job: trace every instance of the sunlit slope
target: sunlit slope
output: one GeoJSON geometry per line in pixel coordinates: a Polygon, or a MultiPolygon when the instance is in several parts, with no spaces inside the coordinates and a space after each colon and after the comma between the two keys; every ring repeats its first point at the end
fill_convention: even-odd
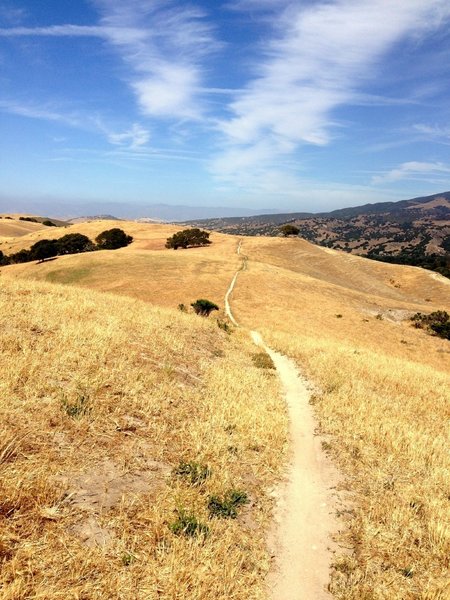
{"type": "MultiPolygon", "coordinates": [[[[3,252],[7,254],[16,252],[22,249],[27,249],[38,240],[45,239],[57,239],[68,233],[80,233],[89,237],[93,242],[98,234],[106,230],[114,228],[120,228],[124,230],[135,239],[134,248],[149,249],[155,249],[164,248],[165,239],[181,228],[180,227],[169,225],[162,225],[144,224],[131,221],[103,220],[93,220],[84,222],[71,224],[61,228],[41,226],[40,224],[23,222],[36,227],[30,228],[28,235],[18,234],[22,237],[15,239],[7,240],[3,245],[3,252]]],[[[22,223],[20,220],[15,223],[22,223]]]]}
{"type": "MultiPolygon", "coordinates": [[[[3,273],[5,277],[17,277],[75,285],[103,291],[113,291],[118,294],[134,297],[162,306],[176,307],[182,303],[187,305],[199,298],[206,298],[222,306],[226,290],[239,262],[236,252],[237,238],[220,234],[211,234],[212,244],[208,247],[174,251],[165,249],[166,238],[179,229],[173,226],[146,224],[128,223],[120,225],[135,239],[130,246],[114,251],[105,251],[65,256],[39,264],[35,262],[5,267],[3,273]]],[[[94,238],[99,232],[109,228],[110,223],[97,222],[76,224],[76,231],[94,238]]]]}
{"type": "Polygon", "coordinates": [[[42,230],[47,232],[50,228],[39,223],[30,222],[12,219],[0,219],[0,249],[2,249],[4,253],[9,253],[12,244],[13,244],[17,241],[10,238],[19,238],[30,234],[34,234],[42,230]]]}
{"type": "Polygon", "coordinates": [[[248,257],[247,268],[240,275],[232,300],[236,316],[245,326],[259,329],[270,344],[293,358],[317,388],[313,399],[322,430],[329,436],[326,446],[343,470],[353,499],[348,517],[349,531],[342,541],[352,551],[336,561],[331,588],[336,598],[343,600],[414,598],[441,600],[449,597],[448,560],[450,553],[450,532],[448,528],[449,419],[450,379],[450,343],[413,327],[407,317],[415,311],[450,310],[450,288],[446,280],[424,270],[372,262],[306,245],[296,240],[262,240],[245,239],[241,252],[248,257]]]}
{"type": "Polygon", "coordinates": [[[109,598],[159,599],[194,598],[201,600],[264,599],[264,576],[270,564],[264,540],[271,502],[267,496],[278,471],[285,440],[285,417],[276,378],[252,364],[253,346],[246,335],[235,331],[231,336],[218,328],[215,320],[153,307],[132,299],[43,283],[4,280],[1,287],[0,478],[0,596],[5,600],[37,598],[62,599],[68,596],[98,600],[109,598]],[[221,497],[229,490],[245,491],[249,501],[234,520],[211,517],[207,508],[210,495],[221,497]],[[203,469],[196,480],[172,473],[183,462],[195,462],[203,469]],[[193,536],[174,533],[170,528],[182,515],[189,515],[193,536]]]}

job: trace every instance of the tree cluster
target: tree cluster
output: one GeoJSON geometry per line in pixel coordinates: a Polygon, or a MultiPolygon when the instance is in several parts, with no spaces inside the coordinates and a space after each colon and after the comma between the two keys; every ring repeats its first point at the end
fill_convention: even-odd
{"type": "Polygon", "coordinates": [[[209,233],[198,228],[192,228],[183,230],[176,233],[167,239],[165,246],[170,249],[186,248],[191,247],[199,247],[211,244],[209,238],[210,234],[209,233]]]}
{"type": "Polygon", "coordinates": [[[103,249],[115,249],[129,245],[132,242],[133,238],[120,229],[115,228],[103,232],[97,236],[95,245],[87,236],[79,233],[67,234],[61,238],[52,240],[46,239],[40,240],[31,246],[30,250],[22,250],[9,256],[5,256],[0,250],[0,265],[14,264],[35,261],[42,262],[47,259],[62,255],[82,253],[103,249]]]}

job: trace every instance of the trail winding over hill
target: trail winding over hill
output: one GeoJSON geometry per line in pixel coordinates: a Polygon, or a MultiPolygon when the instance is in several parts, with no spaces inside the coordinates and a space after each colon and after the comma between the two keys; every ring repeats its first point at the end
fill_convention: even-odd
{"type": "MultiPolygon", "coordinates": [[[[337,528],[333,513],[333,503],[330,491],[332,474],[329,464],[315,435],[316,422],[309,402],[310,396],[307,383],[299,374],[297,368],[292,360],[267,346],[258,332],[252,330],[251,335],[254,343],[266,351],[272,359],[283,387],[290,420],[291,454],[286,481],[278,492],[274,528],[271,543],[275,563],[268,580],[271,600],[319,600],[332,598],[326,590],[332,557],[331,546],[331,535],[337,528]]],[[[246,268],[246,256],[241,266],[233,278],[225,298],[225,310],[231,321],[238,326],[230,307],[230,297],[234,289],[239,273],[246,268]]],[[[242,241],[236,252],[241,255],[242,241]]]]}

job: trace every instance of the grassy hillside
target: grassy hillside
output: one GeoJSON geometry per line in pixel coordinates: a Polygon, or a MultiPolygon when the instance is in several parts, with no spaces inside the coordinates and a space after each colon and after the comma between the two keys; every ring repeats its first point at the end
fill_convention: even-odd
{"type": "Polygon", "coordinates": [[[235,315],[247,326],[258,329],[273,347],[291,356],[315,384],[314,405],[323,432],[329,436],[325,446],[347,477],[345,487],[351,494],[347,533],[341,539],[352,552],[336,559],[331,588],[336,598],[348,600],[399,598],[446,599],[450,590],[447,577],[450,536],[448,525],[448,445],[449,441],[450,355],[449,342],[429,335],[412,327],[406,317],[418,310],[428,312],[437,308],[450,309],[449,285],[445,279],[419,269],[381,264],[308,245],[298,240],[245,239],[241,251],[248,256],[247,269],[240,276],[234,300],[235,315]]]}
{"type": "MultiPolygon", "coordinates": [[[[259,330],[270,345],[294,358],[315,387],[314,406],[328,450],[342,470],[350,500],[340,541],[349,550],[336,558],[331,587],[335,597],[342,600],[445,599],[448,593],[449,530],[446,526],[448,455],[449,342],[414,328],[408,318],[417,311],[450,310],[449,281],[423,269],[380,263],[315,245],[299,239],[242,238],[242,256],[247,257],[245,269],[240,274],[231,299],[234,315],[245,327],[229,337],[212,322],[174,311],[159,310],[120,294],[172,309],[203,295],[223,307],[223,295],[241,259],[236,255],[237,237],[212,234],[213,245],[206,248],[172,251],[164,249],[164,240],[178,228],[160,225],[121,223],[122,227],[137,240],[127,248],[59,258],[42,264],[11,265],[0,270],[4,289],[17,290],[15,303],[5,316],[5,331],[18,320],[12,345],[16,354],[2,369],[12,374],[16,363],[35,366],[14,377],[4,397],[16,398],[10,423],[26,413],[21,397],[41,402],[33,414],[40,431],[50,431],[51,416],[58,406],[59,422],[70,428],[71,462],[61,471],[72,473],[79,451],[72,448],[107,448],[78,469],[85,473],[105,455],[118,461],[135,457],[126,444],[143,434],[138,427],[124,446],[115,446],[118,434],[102,412],[144,419],[149,430],[146,444],[155,438],[165,450],[152,459],[173,466],[179,460],[193,460],[214,465],[215,447],[219,448],[214,474],[230,467],[228,452],[236,470],[222,471],[225,479],[212,477],[205,485],[247,485],[244,473],[252,472],[255,494],[262,493],[254,509],[265,523],[268,505],[263,492],[279,466],[285,421],[275,380],[248,365],[253,348],[248,343],[244,328],[259,330]],[[80,370],[74,381],[101,383],[93,396],[100,408],[75,421],[60,409],[65,385],[80,370]],[[177,377],[178,366],[201,380],[186,376],[187,387],[175,388],[166,375],[177,377]],[[71,359],[58,356],[59,340],[64,339],[71,359]],[[73,289],[73,285],[116,293],[106,295],[73,289]],[[226,411],[233,411],[224,429],[216,425],[226,411]],[[161,353],[166,369],[154,370],[161,353]],[[158,398],[146,405],[149,389],[158,398]],[[42,349],[33,363],[35,345],[42,349]],[[176,389],[174,406],[167,402],[176,389]],[[62,386],[63,391],[51,392],[53,385],[62,386]],[[31,315],[42,310],[36,324],[31,315]],[[192,344],[194,330],[201,343],[192,344]],[[71,284],[53,287],[48,282],[71,284]],[[77,435],[88,436],[82,444],[77,435]],[[42,365],[53,374],[44,375],[42,365]],[[32,312],[26,303],[32,298],[32,312]]],[[[216,598],[264,598],[260,579],[268,565],[262,548],[263,528],[257,523],[251,542],[238,541],[239,553],[232,551],[232,535],[243,535],[237,521],[220,530],[229,545],[170,540],[156,532],[147,550],[136,550],[136,555],[157,560],[147,573],[139,560],[116,572],[103,566],[85,584],[94,586],[86,597],[100,598],[106,581],[114,581],[110,598],[121,583],[166,579],[160,597],[212,598],[211,589],[218,589],[216,598]],[[233,562],[215,567],[227,555],[233,562]]],[[[119,548],[125,552],[132,538],[139,547],[145,527],[168,522],[176,503],[170,487],[160,504],[163,517],[148,516],[140,521],[119,548]]],[[[175,486],[184,502],[205,520],[204,504],[198,503],[197,488],[175,486]]],[[[40,447],[51,457],[46,436],[38,437],[33,451],[22,450],[23,477],[33,478],[27,468],[40,447]]],[[[77,230],[92,237],[109,226],[99,222],[77,225],[77,230]]],[[[85,573],[95,564],[83,548],[85,573]]],[[[44,508],[61,506],[55,499],[43,503],[44,508]]],[[[69,403],[81,395],[70,388],[69,403]]],[[[50,521],[50,527],[63,527],[59,520],[50,521]]],[[[27,564],[25,553],[15,565],[27,564]]],[[[120,527],[126,522],[114,515],[120,527]]],[[[7,463],[14,474],[15,462],[7,463]]]]}
{"type": "MultiPolygon", "coordinates": [[[[143,224],[124,222],[119,225],[135,239],[130,246],[114,251],[101,251],[83,254],[62,256],[54,260],[38,264],[34,262],[5,267],[1,270],[5,277],[18,277],[58,283],[72,284],[103,291],[113,291],[118,294],[134,297],[162,306],[176,307],[181,303],[188,305],[198,298],[205,297],[222,306],[226,290],[239,262],[235,254],[236,241],[233,237],[219,234],[212,234],[211,239],[214,243],[209,247],[175,251],[165,249],[165,239],[179,229],[175,226],[143,224]]],[[[69,231],[82,233],[93,239],[101,232],[114,226],[112,222],[95,221],[73,225],[69,231]]],[[[42,232],[15,240],[11,244],[15,251],[30,247],[38,238],[42,240],[42,232]]]]}
{"type": "Polygon", "coordinates": [[[139,598],[255,599],[264,597],[264,575],[270,565],[265,547],[265,532],[271,504],[268,494],[280,467],[279,453],[283,453],[286,424],[276,378],[253,365],[254,348],[245,334],[226,335],[214,321],[156,308],[134,300],[42,283],[3,281],[1,291],[1,337],[0,472],[0,596],[5,600],[37,598],[73,598],[139,598]],[[207,504],[211,496],[223,497],[229,490],[245,491],[249,502],[240,508],[236,520],[210,516],[207,504]],[[192,536],[175,531],[177,525],[191,527],[192,536]],[[197,463],[192,475],[182,463],[197,463]],[[191,524],[179,520],[188,514],[191,524]]]}

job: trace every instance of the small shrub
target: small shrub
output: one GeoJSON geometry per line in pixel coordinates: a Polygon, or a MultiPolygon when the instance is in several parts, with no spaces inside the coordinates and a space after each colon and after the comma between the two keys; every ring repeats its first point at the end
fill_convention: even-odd
{"type": "Polygon", "coordinates": [[[184,477],[190,480],[193,485],[198,485],[202,483],[211,475],[211,471],[208,466],[202,465],[196,462],[180,462],[178,466],[174,470],[174,474],[178,476],[184,477]]]}
{"type": "Polygon", "coordinates": [[[191,305],[197,315],[208,317],[211,312],[215,310],[219,310],[219,307],[214,303],[208,300],[204,299],[199,299],[192,303],[191,305]]]}
{"type": "Polygon", "coordinates": [[[218,318],[217,323],[218,327],[224,331],[229,334],[231,333],[231,328],[227,322],[219,319],[218,318]]]}
{"type": "Polygon", "coordinates": [[[275,369],[275,366],[270,356],[265,352],[260,352],[252,355],[252,360],[256,367],[264,369],[275,369]]]}
{"type": "Polygon", "coordinates": [[[245,492],[238,490],[228,490],[222,498],[215,496],[210,496],[208,503],[208,508],[211,516],[222,518],[231,518],[233,519],[237,517],[237,509],[241,506],[249,502],[247,494],[245,492]]]}
{"type": "Polygon", "coordinates": [[[180,303],[178,306],[178,309],[180,312],[187,313],[187,308],[184,303],[180,303]]]}
{"type": "Polygon", "coordinates": [[[336,318],[341,319],[339,318],[343,318],[343,315],[341,314],[336,314],[336,316],[335,314],[336,318]]]}
{"type": "Polygon", "coordinates": [[[44,225],[50,227],[56,227],[57,225],[51,221],[49,220],[45,220],[41,223],[44,225]]]}
{"type": "Polygon", "coordinates": [[[195,515],[187,513],[183,510],[180,510],[176,512],[178,513],[177,520],[170,524],[169,525],[169,529],[176,535],[183,535],[188,537],[207,536],[209,532],[209,527],[199,521],[195,515]]]}
{"type": "Polygon", "coordinates": [[[75,400],[69,401],[65,396],[61,400],[61,406],[68,416],[74,418],[78,418],[89,414],[91,410],[89,403],[89,398],[83,394],[79,394],[75,400]]]}

